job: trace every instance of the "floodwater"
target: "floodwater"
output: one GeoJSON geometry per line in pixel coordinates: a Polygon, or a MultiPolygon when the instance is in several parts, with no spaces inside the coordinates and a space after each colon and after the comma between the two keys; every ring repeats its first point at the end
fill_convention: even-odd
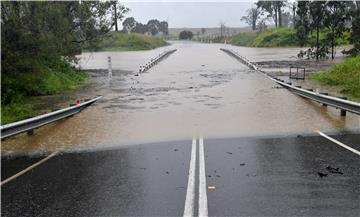
{"type": "Polygon", "coordinates": [[[201,135],[207,138],[213,138],[278,135],[313,133],[317,129],[328,132],[359,131],[360,120],[359,116],[348,113],[346,117],[341,117],[338,110],[329,107],[327,108],[299,97],[284,89],[280,88],[261,74],[251,70],[227,54],[218,49],[222,47],[231,48],[253,61],[286,60],[293,60],[298,52],[298,48],[247,48],[216,44],[205,44],[186,42],[174,42],[169,46],[149,51],[82,53],[80,65],[82,69],[91,70],[92,84],[75,94],[81,98],[104,95],[100,101],[73,117],[36,130],[34,136],[20,135],[2,142],[2,155],[20,152],[38,152],[61,149],[98,148],[162,141],[170,141],[186,139],[201,135]],[[137,75],[140,65],[145,65],[149,60],[162,52],[174,48],[178,50],[145,73],[137,75]],[[109,79],[107,73],[107,56],[112,58],[113,77],[109,79]]]}

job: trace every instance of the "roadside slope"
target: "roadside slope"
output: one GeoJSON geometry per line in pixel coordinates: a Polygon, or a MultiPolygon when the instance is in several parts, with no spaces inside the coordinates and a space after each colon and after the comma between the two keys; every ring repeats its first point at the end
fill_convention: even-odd
{"type": "Polygon", "coordinates": [[[106,35],[98,45],[97,50],[104,51],[126,51],[147,50],[154,49],[160,47],[168,45],[169,44],[160,37],[150,36],[139,34],[128,34],[120,32],[111,32],[106,35]]]}
{"type": "Polygon", "coordinates": [[[360,56],[348,58],[342,63],[334,65],[331,69],[326,71],[322,71],[311,76],[312,79],[326,85],[339,87],[341,92],[342,93],[353,99],[360,99],[360,70],[359,72],[360,64],[360,56]]]}

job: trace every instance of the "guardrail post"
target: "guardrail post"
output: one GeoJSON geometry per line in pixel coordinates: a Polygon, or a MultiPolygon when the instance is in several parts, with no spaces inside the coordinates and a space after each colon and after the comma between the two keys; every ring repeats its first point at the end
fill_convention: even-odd
{"type": "Polygon", "coordinates": [[[108,56],[108,77],[111,78],[112,76],[112,69],[111,58],[112,57],[108,56]]]}
{"type": "Polygon", "coordinates": [[[34,135],[34,130],[32,129],[27,131],[27,135],[30,136],[34,135]]]}

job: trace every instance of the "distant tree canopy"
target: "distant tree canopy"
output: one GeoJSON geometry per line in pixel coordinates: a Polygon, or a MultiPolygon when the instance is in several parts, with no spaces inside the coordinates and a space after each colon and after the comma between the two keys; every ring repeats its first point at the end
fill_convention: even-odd
{"type": "Polygon", "coordinates": [[[262,16],[262,12],[258,7],[254,7],[254,8],[249,9],[245,12],[247,12],[247,15],[242,17],[241,20],[244,21],[252,27],[252,30],[256,30],[257,28],[257,23],[260,18],[261,14],[262,16]]]}
{"type": "Polygon", "coordinates": [[[179,34],[179,39],[184,40],[191,40],[193,36],[193,33],[191,31],[183,30],[185,31],[181,31],[179,34]]]}
{"type": "Polygon", "coordinates": [[[148,33],[152,35],[155,35],[162,31],[163,35],[168,35],[168,23],[165,21],[160,21],[156,19],[149,20],[147,24],[143,24],[139,22],[138,22],[132,17],[127,17],[123,22],[123,31],[129,33],[138,33],[143,34],[148,33]]]}
{"type": "Polygon", "coordinates": [[[277,27],[281,27],[283,26],[282,19],[282,15],[283,13],[282,8],[286,5],[287,1],[258,1],[256,4],[258,9],[260,9],[268,14],[268,17],[271,17],[274,21],[276,29],[277,27]]]}

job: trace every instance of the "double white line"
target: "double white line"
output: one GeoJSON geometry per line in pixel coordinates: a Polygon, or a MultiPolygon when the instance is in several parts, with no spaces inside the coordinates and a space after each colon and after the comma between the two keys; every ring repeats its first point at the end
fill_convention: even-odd
{"type": "MultiPolygon", "coordinates": [[[[194,216],[195,194],[195,183],[197,151],[196,139],[194,138],[192,141],[191,157],[190,162],[188,182],[185,204],[184,212],[183,216],[190,217],[194,216]]],[[[199,187],[198,216],[207,217],[208,215],[208,209],[206,183],[205,164],[204,145],[203,138],[199,138],[199,187]]]]}

